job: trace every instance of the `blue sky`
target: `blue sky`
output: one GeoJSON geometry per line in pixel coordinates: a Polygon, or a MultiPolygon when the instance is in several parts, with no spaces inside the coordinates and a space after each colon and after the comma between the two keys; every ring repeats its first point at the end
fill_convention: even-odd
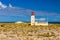
{"type": "MultiPolygon", "coordinates": [[[[13,7],[24,8],[24,9],[28,9],[28,11],[27,11],[28,13],[25,13],[26,14],[26,18],[25,19],[23,19],[24,17],[17,16],[18,14],[16,14],[15,16],[13,16],[14,14],[12,14],[12,12],[9,14],[10,16],[7,16],[8,14],[7,13],[9,13],[9,12],[7,12],[5,10],[6,14],[2,16],[1,13],[3,14],[0,9],[0,12],[1,12],[0,14],[1,16],[0,16],[0,19],[1,19],[0,21],[2,22],[12,22],[12,21],[30,21],[30,16],[29,13],[31,13],[31,11],[30,10],[33,10],[35,13],[36,16],[40,16],[39,18],[41,18],[41,16],[45,17],[45,18],[48,18],[48,20],[49,22],[60,22],[60,0],[0,0],[3,4],[8,6],[10,3],[13,7]],[[29,17],[27,15],[29,15],[29,17]],[[11,15],[12,15],[12,16],[11,15]]],[[[20,13],[21,14],[20,12],[17,12],[20,11],[20,9],[14,9],[17,10],[16,13],[20,13]]],[[[15,13],[14,11],[13,13],[15,13]]],[[[24,13],[21,13],[24,14],[24,13]]],[[[13,11],[13,10],[12,10],[13,11]]],[[[4,12],[4,11],[3,11],[4,12]]]]}

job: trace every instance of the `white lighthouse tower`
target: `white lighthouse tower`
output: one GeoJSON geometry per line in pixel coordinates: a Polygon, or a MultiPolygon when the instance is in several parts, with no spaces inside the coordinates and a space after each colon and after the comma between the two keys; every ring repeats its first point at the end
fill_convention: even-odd
{"type": "Polygon", "coordinates": [[[31,25],[35,25],[35,19],[34,12],[32,10],[31,19],[31,25]]]}

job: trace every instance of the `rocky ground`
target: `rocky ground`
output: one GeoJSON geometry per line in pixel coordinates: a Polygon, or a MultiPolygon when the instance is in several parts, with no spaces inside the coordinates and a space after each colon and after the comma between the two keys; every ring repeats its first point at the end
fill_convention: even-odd
{"type": "Polygon", "coordinates": [[[60,40],[60,24],[50,24],[47,26],[31,26],[27,23],[0,23],[0,40],[60,40]]]}

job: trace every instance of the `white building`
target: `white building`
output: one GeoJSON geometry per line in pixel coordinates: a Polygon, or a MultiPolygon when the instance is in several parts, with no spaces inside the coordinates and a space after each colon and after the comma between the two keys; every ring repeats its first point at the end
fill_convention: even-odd
{"type": "Polygon", "coordinates": [[[31,25],[35,25],[35,19],[34,12],[32,12],[31,19],[31,25]]]}
{"type": "MultiPolygon", "coordinates": [[[[47,26],[48,24],[48,22],[35,22],[36,18],[35,17],[34,12],[32,12],[31,19],[31,25],[40,25],[47,26]]],[[[44,19],[43,17],[41,20],[44,19]]]]}
{"type": "Polygon", "coordinates": [[[39,25],[48,26],[48,22],[35,22],[35,25],[39,25]]]}

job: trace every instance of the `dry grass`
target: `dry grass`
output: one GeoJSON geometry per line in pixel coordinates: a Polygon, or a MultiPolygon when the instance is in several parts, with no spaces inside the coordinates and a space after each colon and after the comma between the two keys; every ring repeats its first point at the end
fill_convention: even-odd
{"type": "Polygon", "coordinates": [[[9,31],[12,31],[15,30],[15,32],[24,32],[25,33],[25,32],[35,32],[36,33],[38,32],[40,34],[39,32],[44,31],[44,32],[49,32],[50,30],[59,31],[60,28],[60,24],[50,24],[48,26],[31,26],[27,24],[22,24],[21,22],[20,24],[15,24],[15,23],[6,23],[6,24],[2,24],[2,25],[0,25],[0,31],[3,31],[3,32],[9,32],[9,31]],[[24,31],[26,31],[24,32],[24,31]]]}
{"type": "MultiPolygon", "coordinates": [[[[47,26],[32,26],[27,23],[17,23],[19,24],[13,23],[5,23],[1,24],[0,22],[0,34],[4,33],[2,34],[7,35],[8,38],[8,36],[11,37],[15,37],[11,35],[15,35],[16,37],[25,36],[29,36],[33,37],[34,36],[39,38],[40,37],[53,37],[60,36],[60,24],[50,24],[47,26]]],[[[33,40],[33,38],[30,39],[33,40]]]]}

